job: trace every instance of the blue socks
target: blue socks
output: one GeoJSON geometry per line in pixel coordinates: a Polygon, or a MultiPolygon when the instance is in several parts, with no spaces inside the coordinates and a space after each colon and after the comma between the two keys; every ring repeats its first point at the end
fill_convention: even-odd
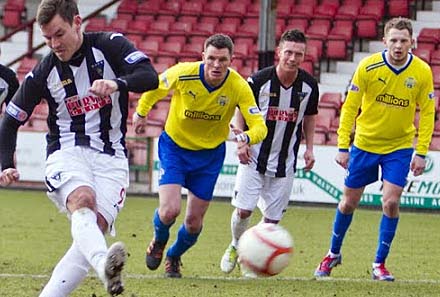
{"type": "Polygon", "coordinates": [[[340,254],[340,252],[343,240],[345,236],[345,234],[349,227],[351,223],[354,214],[350,214],[346,215],[340,212],[339,208],[337,208],[336,211],[335,220],[333,226],[333,231],[331,239],[331,245],[330,249],[331,253],[336,254],[340,254]]]}
{"type": "Polygon", "coordinates": [[[383,213],[379,229],[378,249],[377,249],[375,263],[384,263],[386,258],[387,257],[396,231],[399,218],[389,218],[383,213]]]}
{"type": "Polygon", "coordinates": [[[177,236],[177,239],[169,249],[167,252],[167,257],[179,257],[184,253],[192,246],[195,244],[201,231],[201,229],[198,233],[194,234],[189,234],[185,227],[183,223],[179,229],[177,236]]]}
{"type": "Polygon", "coordinates": [[[160,218],[158,213],[158,209],[156,209],[154,215],[153,220],[154,232],[155,240],[163,243],[167,243],[170,234],[169,231],[170,227],[175,223],[173,222],[168,225],[163,224],[160,218]]]}

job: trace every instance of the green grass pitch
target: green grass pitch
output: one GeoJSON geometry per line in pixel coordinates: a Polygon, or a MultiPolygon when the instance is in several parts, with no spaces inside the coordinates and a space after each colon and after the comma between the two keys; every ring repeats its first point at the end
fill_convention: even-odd
{"type": "MultiPolygon", "coordinates": [[[[438,213],[415,213],[405,212],[401,214],[397,235],[394,241],[387,266],[397,279],[393,284],[371,281],[371,264],[375,254],[378,225],[381,214],[379,210],[358,210],[346,237],[343,249],[343,264],[334,269],[331,279],[324,281],[313,280],[313,272],[328,248],[335,208],[290,206],[281,224],[289,230],[295,240],[295,250],[290,266],[279,275],[271,278],[251,280],[242,279],[238,270],[227,276],[220,271],[219,262],[224,250],[230,241],[230,217],[232,208],[228,202],[216,201],[212,203],[206,217],[203,231],[197,244],[183,256],[183,279],[164,279],[163,274],[163,265],[156,271],[148,271],[144,262],[145,248],[152,236],[151,216],[158,203],[157,198],[147,199],[128,197],[125,207],[118,218],[116,238],[108,238],[109,243],[118,240],[124,241],[128,247],[129,257],[124,275],[126,290],[123,296],[133,297],[148,296],[174,296],[178,297],[211,296],[263,296],[267,297],[290,296],[348,297],[361,296],[440,296],[440,258],[438,254],[440,243],[440,221],[438,213]]],[[[53,268],[71,243],[69,222],[64,214],[60,214],[42,191],[16,191],[0,189],[0,296],[5,297],[37,296],[49,277],[53,268]]],[[[71,296],[75,297],[92,296],[96,297],[107,296],[102,285],[92,273],[71,296]]],[[[172,241],[184,215],[184,207],[182,213],[172,230],[172,241]]],[[[261,218],[256,214],[253,219],[254,224],[261,218]]]]}

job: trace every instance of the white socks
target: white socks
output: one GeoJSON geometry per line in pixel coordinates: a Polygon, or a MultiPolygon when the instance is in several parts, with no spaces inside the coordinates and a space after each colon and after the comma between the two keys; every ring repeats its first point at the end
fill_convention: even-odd
{"type": "Polygon", "coordinates": [[[73,212],[71,216],[71,232],[73,240],[77,245],[80,251],[94,269],[101,280],[105,282],[105,263],[107,251],[107,247],[105,238],[98,226],[96,214],[89,208],[82,208],[73,212]]]}
{"type": "Polygon", "coordinates": [[[49,281],[44,288],[39,297],[67,297],[81,282],[87,275],[90,265],[85,257],[79,250],[78,246],[73,241],[73,244],[56,266],[49,281]]]}
{"type": "Polygon", "coordinates": [[[232,246],[237,247],[239,239],[243,233],[247,230],[250,219],[250,217],[243,219],[240,218],[237,209],[235,209],[232,214],[231,219],[231,221],[232,243],[231,241],[232,246]]]}

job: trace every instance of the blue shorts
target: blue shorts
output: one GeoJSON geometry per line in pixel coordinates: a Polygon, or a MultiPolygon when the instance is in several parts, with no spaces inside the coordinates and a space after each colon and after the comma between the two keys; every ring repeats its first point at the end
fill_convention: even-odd
{"type": "Polygon", "coordinates": [[[198,197],[204,200],[208,201],[212,200],[215,185],[223,165],[225,157],[226,147],[225,142],[213,149],[197,150],[197,151],[185,149],[180,147],[170,138],[166,132],[163,132],[159,139],[159,150],[160,170],[159,185],[172,184],[179,184],[186,188],[198,197]]]}
{"type": "Polygon", "coordinates": [[[412,148],[398,150],[387,154],[377,154],[364,151],[352,145],[350,152],[350,156],[347,175],[345,179],[345,186],[356,189],[363,187],[378,180],[379,170],[379,165],[382,172],[381,180],[385,180],[400,187],[404,187],[406,183],[406,179],[409,172],[413,152],[412,148]]]}

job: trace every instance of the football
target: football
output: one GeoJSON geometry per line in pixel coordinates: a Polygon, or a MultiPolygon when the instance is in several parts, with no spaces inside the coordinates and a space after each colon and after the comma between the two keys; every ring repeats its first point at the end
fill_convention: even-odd
{"type": "Polygon", "coordinates": [[[247,229],[240,238],[237,251],[240,264],[245,268],[263,277],[273,276],[279,273],[288,266],[293,252],[293,238],[286,229],[279,225],[268,223],[262,223],[247,229]]]}

